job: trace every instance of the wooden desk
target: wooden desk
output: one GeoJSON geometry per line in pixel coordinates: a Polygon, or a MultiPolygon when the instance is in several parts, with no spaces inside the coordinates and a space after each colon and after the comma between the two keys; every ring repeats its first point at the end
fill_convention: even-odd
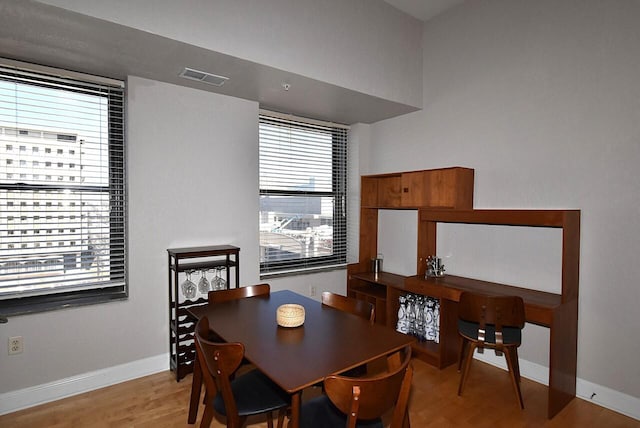
{"type": "MultiPolygon", "coordinates": [[[[548,417],[552,418],[576,396],[579,275],[580,235],[580,210],[433,210],[425,209],[419,211],[418,259],[426,260],[427,255],[437,254],[436,242],[437,224],[443,223],[474,224],[552,228],[562,229],[561,294],[545,293],[529,289],[452,276],[445,277],[440,283],[453,294],[442,296],[450,301],[457,301],[460,292],[466,289],[486,293],[520,295],[525,302],[525,314],[528,321],[550,328],[548,417]]],[[[417,273],[423,278],[425,271],[425,264],[421,263],[417,273]]]]}
{"type": "Polygon", "coordinates": [[[440,298],[440,343],[422,342],[414,344],[414,355],[441,369],[455,362],[459,352],[457,330],[457,304],[461,292],[465,290],[491,294],[517,295],[522,297],[525,303],[525,313],[527,321],[550,328],[549,386],[547,414],[551,419],[574,398],[576,392],[580,233],[580,210],[457,210],[420,208],[418,227],[417,276],[409,277],[383,272],[376,276],[370,272],[370,259],[378,252],[375,238],[377,231],[377,213],[375,209],[362,209],[360,237],[367,237],[360,244],[360,262],[348,266],[348,295],[376,303],[376,313],[386,310],[386,324],[395,328],[399,306],[398,297],[409,292],[440,298]],[[542,228],[556,228],[562,230],[562,261],[561,292],[557,294],[449,275],[439,279],[424,279],[427,257],[437,254],[437,228],[440,223],[474,224],[542,228]]]}
{"type": "Polygon", "coordinates": [[[415,341],[412,337],[398,333],[392,329],[378,324],[371,325],[368,320],[324,306],[319,302],[290,291],[272,292],[268,297],[254,297],[213,305],[190,308],[189,312],[198,319],[207,315],[212,330],[225,341],[243,343],[245,347],[245,357],[277,384],[292,395],[291,426],[298,428],[302,390],[323,380],[326,376],[342,372],[369,362],[401,349],[415,341]],[[297,328],[283,328],[276,325],[276,309],[284,303],[296,303],[305,307],[305,324],[297,328]]]}
{"type": "Polygon", "coordinates": [[[573,306],[562,304],[562,295],[450,275],[440,278],[427,278],[416,276],[406,278],[404,285],[391,294],[417,293],[440,298],[442,303],[440,341],[441,368],[457,362],[459,347],[459,340],[457,332],[457,303],[463,290],[490,295],[513,295],[522,297],[525,305],[525,316],[527,322],[550,328],[549,367],[548,418],[554,417],[575,395],[576,370],[575,343],[576,319],[573,306]]]}

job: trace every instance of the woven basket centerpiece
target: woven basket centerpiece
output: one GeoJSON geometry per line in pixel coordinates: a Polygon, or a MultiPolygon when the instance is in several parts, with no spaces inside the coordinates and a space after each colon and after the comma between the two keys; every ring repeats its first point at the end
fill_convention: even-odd
{"type": "Polygon", "coordinates": [[[277,325],[284,327],[296,327],[300,326],[304,323],[305,319],[305,310],[303,306],[296,304],[284,304],[279,306],[277,310],[277,325]]]}

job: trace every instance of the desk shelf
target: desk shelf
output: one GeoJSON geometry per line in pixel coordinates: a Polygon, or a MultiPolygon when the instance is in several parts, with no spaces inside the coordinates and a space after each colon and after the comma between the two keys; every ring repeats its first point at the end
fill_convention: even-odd
{"type": "MultiPolygon", "coordinates": [[[[440,299],[441,310],[440,314],[441,320],[453,312],[457,317],[457,311],[447,310],[449,305],[447,301],[441,299],[441,287],[437,287],[428,291],[424,288],[407,286],[407,281],[412,278],[386,272],[382,272],[377,275],[370,272],[357,272],[359,264],[348,265],[348,295],[360,299],[369,301],[374,298],[376,305],[376,321],[385,324],[389,327],[395,329],[398,320],[397,315],[399,308],[399,297],[411,293],[434,297],[440,299]]],[[[440,344],[433,341],[417,341],[412,344],[414,355],[426,362],[439,368],[443,368],[455,362],[457,357],[457,339],[450,340],[451,335],[443,334],[444,329],[457,325],[455,319],[450,322],[440,322],[440,344]]],[[[457,336],[457,331],[453,332],[457,336]]]]}
{"type": "Polygon", "coordinates": [[[389,302],[388,297],[388,288],[402,284],[405,278],[404,276],[383,272],[376,275],[370,272],[357,272],[358,265],[349,265],[348,270],[349,281],[348,284],[347,295],[374,304],[376,313],[376,323],[383,324],[388,324],[388,314],[390,313],[388,307],[389,302]]]}

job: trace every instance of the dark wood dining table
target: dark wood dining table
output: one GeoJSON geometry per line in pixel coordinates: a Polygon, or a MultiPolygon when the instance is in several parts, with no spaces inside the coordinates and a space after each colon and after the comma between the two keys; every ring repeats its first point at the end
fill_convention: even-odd
{"type": "MultiPolygon", "coordinates": [[[[412,343],[416,339],[379,324],[375,324],[354,315],[325,306],[317,301],[291,291],[285,290],[271,293],[267,296],[246,298],[218,304],[190,308],[189,312],[198,319],[207,316],[212,331],[227,342],[241,342],[245,346],[245,358],[292,396],[291,426],[295,428],[299,426],[302,390],[322,381],[326,376],[343,372],[399,350],[412,343]],[[287,303],[301,304],[305,309],[305,321],[302,326],[293,328],[278,327],[276,320],[276,311],[279,306],[287,303]]],[[[190,410],[197,409],[199,397],[193,397],[190,410]]],[[[194,372],[194,382],[201,383],[198,375],[194,372]]]]}

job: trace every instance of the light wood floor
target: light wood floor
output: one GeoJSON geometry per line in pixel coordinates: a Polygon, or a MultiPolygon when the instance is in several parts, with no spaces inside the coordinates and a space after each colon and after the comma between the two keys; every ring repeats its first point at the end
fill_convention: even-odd
{"type": "MultiPolygon", "coordinates": [[[[478,361],[474,361],[466,389],[462,397],[457,397],[458,374],[454,366],[440,371],[414,358],[413,363],[415,370],[410,408],[412,428],[449,427],[463,428],[470,427],[605,427],[609,428],[634,427],[640,428],[640,422],[578,398],[574,399],[563,411],[550,421],[546,419],[546,386],[522,379],[522,389],[526,410],[519,409],[506,372],[478,361]]],[[[172,373],[164,372],[7,415],[0,416],[0,427],[36,427],[152,427],[156,428],[191,426],[186,423],[191,379],[190,375],[177,384],[172,373]]],[[[250,427],[267,427],[263,420],[250,421],[250,427]]],[[[303,399],[315,393],[316,388],[305,392],[303,399]]],[[[211,427],[225,426],[215,420],[211,427]]],[[[198,422],[203,412],[200,408],[198,422]]]]}

